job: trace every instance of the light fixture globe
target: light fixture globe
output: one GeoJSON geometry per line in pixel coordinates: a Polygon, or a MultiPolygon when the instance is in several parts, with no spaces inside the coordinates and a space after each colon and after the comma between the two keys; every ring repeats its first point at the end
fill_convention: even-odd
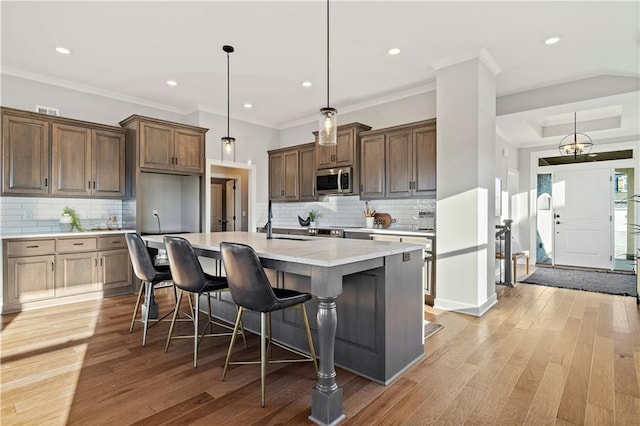
{"type": "Polygon", "coordinates": [[[338,114],[337,109],[330,107],[320,108],[319,128],[318,143],[320,145],[337,145],[337,116],[338,114]]]}
{"type": "Polygon", "coordinates": [[[221,138],[221,159],[223,162],[227,160],[234,162],[236,161],[235,150],[235,138],[229,136],[230,118],[230,91],[229,68],[229,54],[234,52],[233,46],[228,45],[224,45],[222,49],[226,54],[227,58],[227,135],[221,138]]]}
{"type": "Polygon", "coordinates": [[[318,140],[318,145],[337,145],[337,109],[331,107],[330,104],[329,94],[330,70],[329,61],[330,57],[329,16],[329,0],[327,0],[327,102],[327,106],[320,109],[318,140]]]}
{"type": "Polygon", "coordinates": [[[590,153],[593,145],[592,139],[586,134],[577,132],[577,114],[574,112],[574,133],[565,136],[561,141],[558,148],[561,154],[566,156],[573,155],[575,160],[579,155],[585,155],[590,153]]]}

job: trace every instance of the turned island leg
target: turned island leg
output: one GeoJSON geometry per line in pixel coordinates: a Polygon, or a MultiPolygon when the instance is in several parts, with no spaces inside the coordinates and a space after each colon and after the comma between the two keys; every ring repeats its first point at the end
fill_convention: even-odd
{"type": "Polygon", "coordinates": [[[342,389],[336,384],[336,374],[334,364],[334,356],[335,338],[337,325],[336,296],[330,297],[318,297],[317,322],[319,346],[319,360],[318,381],[312,392],[312,408],[309,420],[321,425],[330,425],[337,424],[345,418],[342,406],[342,389]]]}

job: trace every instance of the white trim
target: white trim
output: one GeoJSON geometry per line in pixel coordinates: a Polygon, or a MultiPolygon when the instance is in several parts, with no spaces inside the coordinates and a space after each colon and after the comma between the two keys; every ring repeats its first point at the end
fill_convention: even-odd
{"type": "MultiPolygon", "coordinates": [[[[436,83],[432,83],[396,92],[395,93],[383,96],[367,101],[338,108],[340,114],[356,111],[363,109],[372,107],[421,94],[431,92],[436,90],[436,83]]],[[[317,121],[319,116],[315,115],[288,122],[282,123],[276,128],[280,130],[317,121]]]]}
{"type": "Polygon", "coordinates": [[[444,310],[451,311],[474,316],[479,317],[483,315],[497,303],[497,294],[493,293],[485,302],[477,306],[444,299],[436,297],[434,301],[434,308],[444,310]]]}
{"type": "MultiPolygon", "coordinates": [[[[211,177],[228,177],[240,180],[240,176],[232,173],[226,175],[212,174],[211,169],[212,166],[229,168],[243,169],[248,170],[248,185],[247,228],[248,232],[255,228],[254,217],[254,210],[256,202],[256,187],[257,183],[256,172],[256,165],[252,164],[235,162],[235,163],[226,162],[216,159],[212,159],[206,158],[205,181],[205,207],[203,225],[203,232],[210,232],[211,222],[210,216],[211,214],[211,177]]],[[[241,210],[240,215],[243,214],[241,210]]]]}
{"type": "MultiPolygon", "coordinates": [[[[231,119],[269,128],[272,129],[277,129],[277,125],[275,123],[271,123],[254,120],[247,119],[233,114],[228,115],[231,119]]],[[[226,111],[220,111],[215,109],[210,106],[201,104],[197,104],[195,108],[198,108],[190,113],[204,112],[212,114],[217,115],[226,119],[227,115],[226,111]]]]}
{"type": "Polygon", "coordinates": [[[445,58],[431,62],[431,66],[435,71],[439,71],[444,68],[475,59],[479,59],[483,63],[484,63],[493,75],[494,77],[502,71],[502,69],[495,60],[486,48],[482,47],[479,51],[469,51],[445,58]]]}
{"type": "Polygon", "coordinates": [[[12,76],[31,80],[60,87],[104,97],[157,109],[179,114],[183,115],[187,115],[193,112],[187,110],[141,98],[125,95],[107,90],[94,87],[40,74],[22,70],[7,66],[1,66],[1,73],[12,76]]]}

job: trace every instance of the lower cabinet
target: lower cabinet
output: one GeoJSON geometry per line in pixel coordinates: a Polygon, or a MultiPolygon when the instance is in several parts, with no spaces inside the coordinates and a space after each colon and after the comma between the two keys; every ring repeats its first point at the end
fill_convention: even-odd
{"type": "Polygon", "coordinates": [[[132,290],[132,268],[123,233],[116,235],[38,240],[20,239],[4,241],[4,289],[3,312],[21,311],[27,303],[37,307],[60,303],[64,297],[85,294],[95,296],[96,292],[115,293],[132,290]]]}

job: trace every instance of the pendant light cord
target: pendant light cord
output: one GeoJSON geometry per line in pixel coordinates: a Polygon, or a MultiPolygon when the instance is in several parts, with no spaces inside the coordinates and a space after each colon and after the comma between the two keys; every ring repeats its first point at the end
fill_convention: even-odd
{"type": "Polygon", "coordinates": [[[329,72],[330,74],[329,65],[329,49],[330,49],[329,45],[330,41],[329,32],[329,0],[327,0],[327,108],[330,108],[329,97],[329,72]]]}
{"type": "Polygon", "coordinates": [[[229,138],[230,116],[230,79],[229,74],[230,76],[229,57],[229,52],[225,52],[227,53],[227,138],[229,138]]]}

